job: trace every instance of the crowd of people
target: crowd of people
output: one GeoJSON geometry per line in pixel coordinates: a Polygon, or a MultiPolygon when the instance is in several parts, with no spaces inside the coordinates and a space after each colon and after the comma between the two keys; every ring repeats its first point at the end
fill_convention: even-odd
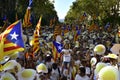
{"type": "Polygon", "coordinates": [[[2,62],[1,63],[0,76],[0,80],[120,80],[119,63],[119,54],[114,54],[111,50],[112,46],[115,44],[119,44],[119,38],[115,36],[117,35],[117,31],[107,32],[109,31],[101,29],[97,30],[89,31],[86,27],[85,25],[82,25],[77,29],[80,30],[80,33],[77,40],[74,40],[74,36],[76,31],[71,29],[61,37],[61,39],[60,43],[64,45],[56,60],[54,60],[53,52],[53,44],[52,44],[55,39],[53,38],[54,34],[54,30],[48,27],[48,26],[44,28],[41,28],[41,34],[39,38],[40,44],[40,48],[38,52],[33,54],[33,50],[32,46],[30,46],[29,42],[33,34],[34,29],[29,29],[24,30],[24,35],[27,35],[25,41],[25,50],[22,52],[16,53],[10,57],[6,57],[6,61],[2,62]]]}

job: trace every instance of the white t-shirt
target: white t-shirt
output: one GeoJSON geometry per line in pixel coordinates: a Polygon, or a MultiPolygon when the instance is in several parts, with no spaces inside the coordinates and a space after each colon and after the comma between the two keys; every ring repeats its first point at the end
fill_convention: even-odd
{"type": "Polygon", "coordinates": [[[54,80],[58,80],[59,76],[59,72],[57,67],[56,71],[55,69],[52,69],[51,75],[51,79],[54,80]]]}
{"type": "Polygon", "coordinates": [[[77,66],[80,66],[81,62],[80,60],[76,60],[75,63],[77,66]]]}
{"type": "Polygon", "coordinates": [[[71,54],[72,50],[70,49],[63,49],[62,52],[64,52],[63,57],[63,62],[70,62],[71,60],[71,54]]]}
{"type": "Polygon", "coordinates": [[[90,78],[86,75],[82,77],[78,74],[75,76],[75,80],[90,80],[90,78]]]}
{"type": "Polygon", "coordinates": [[[90,74],[90,68],[88,67],[86,67],[86,74],[90,74]]]}

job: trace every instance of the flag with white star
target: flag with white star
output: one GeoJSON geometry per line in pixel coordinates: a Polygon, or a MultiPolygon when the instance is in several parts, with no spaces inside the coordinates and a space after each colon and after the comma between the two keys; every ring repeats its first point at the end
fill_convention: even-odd
{"type": "Polygon", "coordinates": [[[4,40],[3,38],[4,42],[4,49],[3,50],[4,56],[7,55],[9,55],[15,52],[23,51],[24,49],[24,42],[22,38],[22,26],[21,21],[16,21],[16,22],[10,25],[3,33],[3,36],[4,40]]]}
{"type": "Polygon", "coordinates": [[[19,21],[12,29],[8,35],[7,36],[7,40],[8,40],[13,43],[19,46],[24,48],[24,45],[22,37],[21,26],[21,22],[19,21]]]}
{"type": "Polygon", "coordinates": [[[55,41],[53,41],[53,43],[56,48],[59,54],[62,50],[63,48],[63,45],[62,44],[55,41]]]}
{"type": "Polygon", "coordinates": [[[60,54],[63,48],[63,44],[55,41],[53,41],[53,45],[52,49],[54,61],[56,61],[58,57],[61,57],[61,54],[60,54]]]}

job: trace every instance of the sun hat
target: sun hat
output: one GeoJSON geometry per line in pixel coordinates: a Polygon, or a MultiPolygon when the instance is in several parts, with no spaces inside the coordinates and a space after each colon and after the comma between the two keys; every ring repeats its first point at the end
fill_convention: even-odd
{"type": "Polygon", "coordinates": [[[103,68],[102,68],[98,74],[98,80],[119,80],[119,73],[118,69],[112,66],[107,66],[103,68]]]}
{"type": "Polygon", "coordinates": [[[24,70],[18,73],[18,80],[33,80],[34,79],[36,75],[36,71],[33,69],[24,69],[24,70]]]}
{"type": "Polygon", "coordinates": [[[42,63],[40,64],[36,67],[37,72],[40,73],[48,73],[48,70],[45,64],[42,63]]]}
{"type": "Polygon", "coordinates": [[[95,73],[98,74],[101,69],[107,66],[108,65],[102,62],[100,62],[96,64],[95,73]]]}
{"type": "Polygon", "coordinates": [[[115,54],[111,54],[113,53],[106,55],[108,56],[103,56],[105,57],[114,59],[118,59],[118,56],[115,54]]]}
{"type": "Polygon", "coordinates": [[[11,74],[7,72],[2,75],[0,80],[16,80],[14,76],[11,74]]]}
{"type": "Polygon", "coordinates": [[[102,55],[105,53],[106,49],[104,45],[100,44],[99,44],[95,46],[94,51],[95,52],[97,53],[95,54],[102,55]]]}

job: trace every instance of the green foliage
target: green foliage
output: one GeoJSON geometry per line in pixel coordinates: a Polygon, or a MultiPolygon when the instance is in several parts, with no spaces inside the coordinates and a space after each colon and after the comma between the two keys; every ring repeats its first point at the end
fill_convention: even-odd
{"type": "MultiPolygon", "coordinates": [[[[9,22],[13,23],[15,20],[15,16],[17,12],[18,18],[18,19],[22,19],[23,20],[26,10],[29,4],[29,0],[12,0],[14,1],[10,0],[0,0],[0,10],[1,8],[0,13],[0,18],[1,18],[5,17],[3,16],[6,15],[9,21],[9,22]]],[[[34,17],[34,24],[36,24],[38,20],[41,15],[43,16],[42,25],[49,25],[49,23],[50,19],[56,17],[57,20],[55,21],[58,21],[58,18],[57,13],[54,8],[54,4],[52,3],[48,0],[33,0],[33,4],[31,10],[31,12],[34,17]]],[[[1,25],[2,21],[2,19],[0,23],[1,25]]]]}
{"type": "Polygon", "coordinates": [[[108,22],[108,21],[114,24],[120,23],[120,22],[116,21],[119,20],[118,15],[118,11],[120,7],[117,7],[120,6],[120,4],[117,3],[120,3],[120,1],[118,0],[75,0],[77,1],[73,2],[73,4],[67,14],[65,18],[65,22],[68,23],[73,23],[77,20],[79,20],[81,16],[82,16],[84,12],[88,15],[87,17],[91,16],[89,17],[93,18],[90,20],[94,20],[94,17],[96,17],[95,20],[96,18],[98,23],[99,21],[101,25],[101,23],[104,24],[104,22],[108,22]],[[114,21],[109,21],[111,20],[116,20],[114,21]],[[116,7],[117,4],[118,6],[116,7]]]}

